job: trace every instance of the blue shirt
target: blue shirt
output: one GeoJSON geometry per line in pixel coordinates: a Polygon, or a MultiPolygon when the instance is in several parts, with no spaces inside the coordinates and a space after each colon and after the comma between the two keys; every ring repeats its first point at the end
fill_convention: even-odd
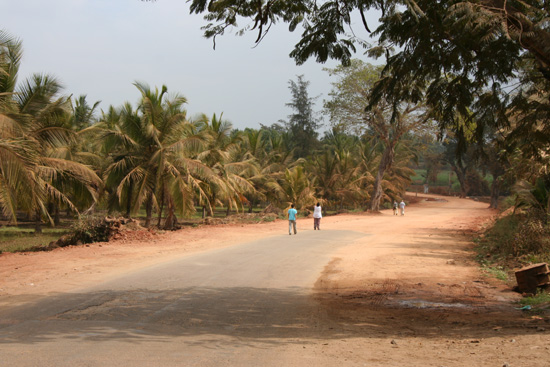
{"type": "Polygon", "coordinates": [[[293,208],[292,208],[288,210],[288,214],[289,220],[296,220],[296,218],[297,210],[293,208]]]}

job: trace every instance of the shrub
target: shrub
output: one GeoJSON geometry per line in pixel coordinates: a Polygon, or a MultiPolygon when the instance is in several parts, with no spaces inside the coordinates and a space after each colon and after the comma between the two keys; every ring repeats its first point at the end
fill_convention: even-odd
{"type": "Polygon", "coordinates": [[[72,238],[73,242],[75,243],[79,241],[83,243],[103,242],[107,242],[111,234],[111,226],[106,222],[104,217],[96,216],[83,216],[73,225],[72,230],[73,231],[72,238]]]}
{"type": "Polygon", "coordinates": [[[530,211],[523,214],[509,215],[498,219],[494,224],[486,233],[478,248],[483,256],[489,256],[494,258],[521,257],[525,259],[530,258],[540,258],[548,255],[550,248],[550,228],[544,223],[544,218],[539,211],[530,211]]]}
{"type": "Polygon", "coordinates": [[[520,224],[514,240],[515,244],[514,253],[515,256],[531,254],[542,254],[547,253],[550,249],[550,231],[548,225],[546,225],[544,217],[540,212],[531,210],[524,220],[520,224]]]}

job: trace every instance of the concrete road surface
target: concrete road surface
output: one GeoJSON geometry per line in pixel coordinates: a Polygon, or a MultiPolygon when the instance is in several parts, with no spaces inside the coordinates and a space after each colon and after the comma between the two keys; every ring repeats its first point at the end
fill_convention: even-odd
{"type": "Polygon", "coordinates": [[[203,366],[313,366],[334,365],[333,361],[306,350],[310,343],[345,337],[321,322],[319,307],[312,298],[312,287],[335,250],[365,235],[348,231],[303,231],[294,236],[282,235],[236,246],[183,257],[164,264],[143,269],[115,280],[73,293],[50,295],[18,307],[0,309],[0,366],[203,366]]]}

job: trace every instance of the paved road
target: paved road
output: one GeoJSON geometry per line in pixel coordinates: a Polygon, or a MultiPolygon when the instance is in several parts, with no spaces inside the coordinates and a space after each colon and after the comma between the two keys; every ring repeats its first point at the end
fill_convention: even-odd
{"type": "MultiPolygon", "coordinates": [[[[318,307],[311,297],[311,289],[334,250],[365,235],[348,231],[304,231],[295,236],[280,236],[185,257],[129,274],[116,280],[74,293],[60,294],[37,300],[23,307],[0,310],[0,366],[219,366],[284,366],[301,365],[308,361],[296,360],[296,353],[285,354],[287,349],[306,348],[307,344],[328,331],[328,326],[319,324],[318,307]]],[[[316,355],[303,356],[315,365],[316,355]]]]}

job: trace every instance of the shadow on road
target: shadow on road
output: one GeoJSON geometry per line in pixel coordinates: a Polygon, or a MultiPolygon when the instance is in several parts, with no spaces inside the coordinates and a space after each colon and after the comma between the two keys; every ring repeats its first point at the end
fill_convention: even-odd
{"type": "MultiPolygon", "coordinates": [[[[276,344],[303,343],[303,339],[338,339],[360,337],[399,337],[408,336],[458,339],[479,338],[493,334],[498,330],[499,336],[537,333],[536,325],[522,323],[522,316],[519,312],[483,317],[491,310],[443,310],[407,307],[398,310],[395,306],[387,307],[382,303],[375,305],[358,302],[341,305],[320,295],[312,295],[309,289],[206,288],[194,287],[186,289],[173,289],[161,291],[139,290],[115,292],[111,291],[81,294],[62,294],[50,297],[14,310],[0,312],[0,344],[12,343],[35,344],[58,339],[72,339],[92,341],[106,341],[113,340],[135,343],[146,341],[162,342],[175,337],[200,337],[193,342],[206,343],[209,338],[222,336],[252,339],[257,343],[276,344]]],[[[373,298],[377,294],[366,295],[373,298]]]]}

